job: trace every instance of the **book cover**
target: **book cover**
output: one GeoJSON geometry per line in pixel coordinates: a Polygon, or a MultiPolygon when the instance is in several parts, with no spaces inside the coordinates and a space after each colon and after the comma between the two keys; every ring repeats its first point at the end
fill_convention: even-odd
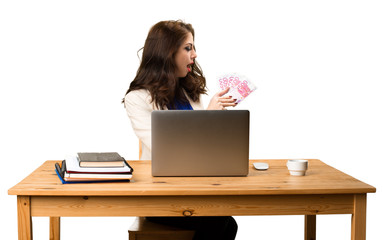
{"type": "Polygon", "coordinates": [[[129,164],[125,161],[122,163],[124,163],[123,167],[117,167],[111,168],[105,167],[107,168],[100,167],[96,168],[92,167],[80,167],[78,159],[79,158],[75,155],[70,155],[65,158],[66,162],[66,171],[69,173],[131,173],[133,172],[133,168],[131,168],[129,164]]]}
{"type": "Polygon", "coordinates": [[[57,175],[62,183],[63,184],[85,183],[97,183],[116,182],[130,182],[130,179],[67,179],[65,178],[65,174],[67,174],[65,160],[64,160],[61,165],[58,163],[55,164],[55,171],[57,175]]]}
{"type": "Polygon", "coordinates": [[[124,158],[123,158],[116,152],[81,152],[77,153],[78,156],[78,160],[81,167],[120,167],[124,166],[124,158]]]}
{"type": "Polygon", "coordinates": [[[65,172],[64,175],[64,180],[68,180],[67,181],[70,179],[75,180],[93,180],[97,179],[104,180],[130,179],[132,178],[132,174],[107,174],[101,173],[103,174],[87,173],[71,173],[65,172]]]}

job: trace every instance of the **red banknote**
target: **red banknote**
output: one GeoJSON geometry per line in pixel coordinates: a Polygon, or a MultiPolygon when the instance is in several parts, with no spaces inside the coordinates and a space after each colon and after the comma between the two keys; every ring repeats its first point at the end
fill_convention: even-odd
{"type": "Polygon", "coordinates": [[[224,90],[228,87],[231,87],[230,88],[229,92],[225,95],[229,95],[233,97],[231,98],[237,99],[237,103],[241,102],[242,101],[251,93],[256,89],[255,85],[246,77],[245,76],[234,73],[231,74],[227,74],[220,77],[218,81],[220,89],[224,90]]]}

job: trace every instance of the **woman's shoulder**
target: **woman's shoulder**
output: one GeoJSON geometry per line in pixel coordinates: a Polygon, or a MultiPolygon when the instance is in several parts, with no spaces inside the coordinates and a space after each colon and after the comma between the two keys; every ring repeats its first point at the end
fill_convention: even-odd
{"type": "Polygon", "coordinates": [[[138,89],[140,90],[135,90],[131,91],[125,96],[124,101],[126,107],[131,107],[139,105],[144,106],[142,105],[147,105],[148,107],[153,108],[152,103],[151,96],[149,91],[145,89],[138,89]]]}
{"type": "Polygon", "coordinates": [[[140,98],[150,96],[150,92],[148,90],[144,89],[140,89],[131,91],[127,94],[126,94],[125,98],[133,98],[137,97],[140,98]]]}
{"type": "Polygon", "coordinates": [[[135,90],[131,91],[127,94],[126,94],[125,98],[125,102],[132,102],[140,101],[151,102],[151,98],[150,93],[148,90],[144,89],[138,89],[140,90],[135,90]]]}

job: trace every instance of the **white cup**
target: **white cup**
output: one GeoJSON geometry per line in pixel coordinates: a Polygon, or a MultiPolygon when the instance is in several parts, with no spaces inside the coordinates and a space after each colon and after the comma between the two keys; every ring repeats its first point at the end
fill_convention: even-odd
{"type": "Polygon", "coordinates": [[[305,174],[308,168],[308,161],[303,159],[290,159],[292,160],[288,160],[286,165],[287,165],[288,170],[290,171],[290,175],[295,176],[305,176],[305,174]]]}

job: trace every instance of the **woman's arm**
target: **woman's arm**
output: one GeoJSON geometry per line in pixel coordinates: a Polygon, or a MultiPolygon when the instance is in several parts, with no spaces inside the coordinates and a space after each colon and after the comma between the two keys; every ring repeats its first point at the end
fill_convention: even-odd
{"type": "Polygon", "coordinates": [[[155,108],[153,103],[151,103],[151,98],[149,92],[146,90],[136,90],[128,93],[125,97],[125,106],[126,110],[131,122],[132,127],[136,135],[143,145],[143,150],[142,157],[146,159],[150,159],[151,143],[151,113],[155,108]]]}

